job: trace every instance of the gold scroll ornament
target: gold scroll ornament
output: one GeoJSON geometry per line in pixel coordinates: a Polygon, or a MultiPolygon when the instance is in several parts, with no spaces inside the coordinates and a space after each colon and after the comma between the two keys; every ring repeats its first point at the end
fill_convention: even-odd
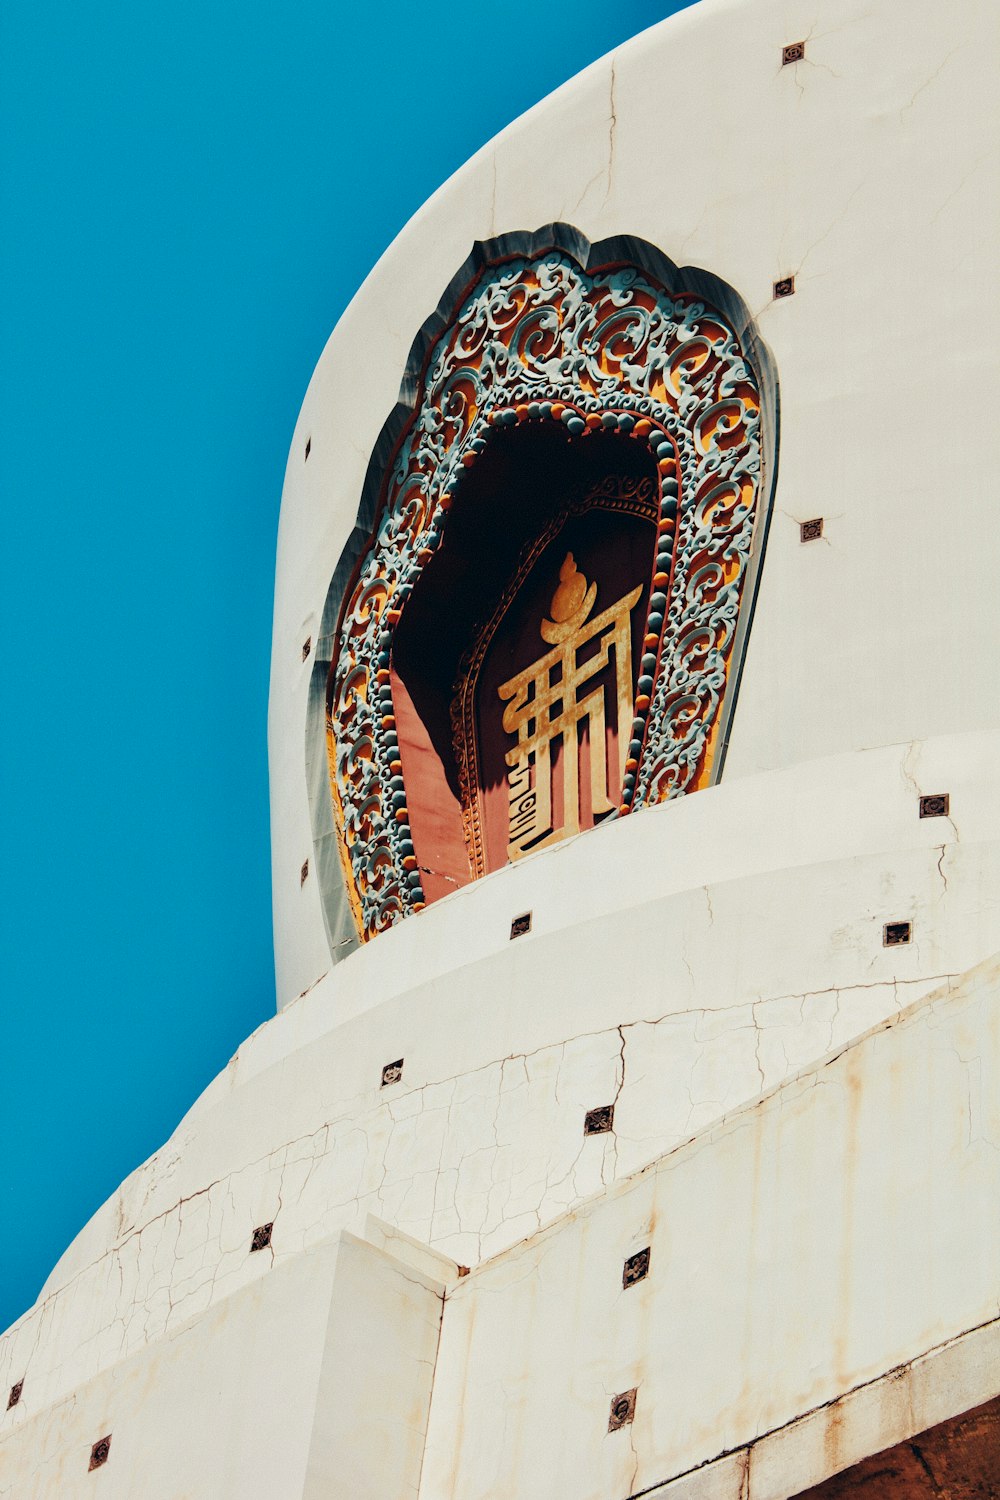
{"type": "Polygon", "coordinates": [[[567,553],[550,607],[551,619],[542,619],[540,635],[554,648],[497,689],[506,706],[501,717],[505,732],[517,735],[517,745],[507,752],[509,813],[508,857],[511,861],[580,831],[578,723],[588,720],[591,802],[594,819],[614,808],[609,798],[604,686],[580,698],[580,690],[606,667],[614,651],[620,783],[627,757],[627,730],[632,714],[631,611],[642,592],[641,584],[588,622],[598,589],[578,571],[572,553],[567,553]],[[552,828],[552,742],[562,736],[563,827],[552,828]],[[599,635],[599,650],[582,663],[577,659],[582,648],[599,635]]]}

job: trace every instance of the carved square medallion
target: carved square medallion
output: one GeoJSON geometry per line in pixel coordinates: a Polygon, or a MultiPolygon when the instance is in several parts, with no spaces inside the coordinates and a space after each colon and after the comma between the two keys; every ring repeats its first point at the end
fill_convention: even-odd
{"type": "Polygon", "coordinates": [[[606,1105],[587,1111],[584,1122],[584,1135],[587,1136],[610,1132],[613,1127],[614,1105],[606,1105]]]}
{"type": "Polygon", "coordinates": [[[642,1280],[648,1275],[651,1253],[650,1247],[646,1247],[626,1259],[624,1263],[622,1281],[623,1288],[627,1288],[642,1280]]]}
{"type": "Polygon", "coordinates": [[[637,1388],[633,1388],[617,1395],[612,1399],[608,1427],[610,1433],[630,1424],[634,1419],[637,1393],[637,1388]]]}
{"type": "Polygon", "coordinates": [[[93,1445],[90,1454],[89,1471],[93,1471],[107,1462],[109,1455],[112,1434],[108,1434],[93,1445]]]}

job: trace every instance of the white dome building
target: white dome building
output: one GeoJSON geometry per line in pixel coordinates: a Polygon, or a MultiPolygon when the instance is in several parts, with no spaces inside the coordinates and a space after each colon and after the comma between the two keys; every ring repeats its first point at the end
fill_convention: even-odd
{"type": "Polygon", "coordinates": [[[376,266],[329,340],[306,394],[287,465],[278,550],[270,718],[277,1016],[249,1038],[164,1145],[91,1220],[56,1266],[36,1305],[0,1341],[0,1496],[308,1500],[766,1500],[1000,1495],[1000,739],[994,677],[1000,642],[991,450],[998,362],[996,69],[1000,14],[985,0],[945,8],[931,0],[705,0],[598,62],[505,131],[436,194],[376,266]]]}

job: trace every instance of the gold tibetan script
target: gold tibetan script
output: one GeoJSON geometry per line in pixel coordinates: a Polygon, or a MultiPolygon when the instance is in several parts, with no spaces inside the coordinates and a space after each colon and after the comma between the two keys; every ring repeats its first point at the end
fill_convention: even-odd
{"type": "Polygon", "coordinates": [[[578,570],[570,552],[560,570],[560,580],[550,607],[552,618],[541,621],[541,636],[554,648],[497,689],[506,706],[501,717],[505,732],[517,735],[517,745],[507,753],[509,814],[508,857],[512,862],[532,848],[539,848],[580,831],[578,723],[588,720],[591,802],[594,819],[614,808],[609,798],[604,686],[580,698],[580,690],[607,666],[614,651],[620,780],[624,773],[632,706],[630,613],[642,593],[641,584],[588,622],[598,591],[578,570]],[[563,827],[552,828],[552,742],[562,736],[563,827]],[[581,663],[578,659],[581,648],[599,636],[599,649],[581,663]]]}

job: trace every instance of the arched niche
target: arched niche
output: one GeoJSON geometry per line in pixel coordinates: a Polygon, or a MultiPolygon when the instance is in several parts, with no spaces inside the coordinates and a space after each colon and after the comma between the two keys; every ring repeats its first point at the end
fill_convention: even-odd
{"type": "MultiPolygon", "coordinates": [[[[604,717],[611,811],[582,798],[570,832],[709,785],[721,774],[764,547],[776,469],[777,392],[772,365],[741,299],[721,280],[694,268],[679,269],[651,245],[625,238],[592,246],[568,225],[478,244],[414,344],[397,407],[373,453],[356,527],[331,583],[312,683],[307,759],[325,912],[335,955],[378,932],[501,862],[496,799],[503,780],[490,730],[476,716],[500,686],[482,632],[501,650],[508,630],[526,640],[572,546],[570,529],[583,527],[585,589],[603,551],[590,528],[612,524],[593,502],[574,513],[596,486],[650,476],[655,490],[646,523],[649,563],[628,613],[631,724],[617,697],[604,717]],[[481,655],[469,714],[468,665],[481,655]],[[326,776],[321,773],[320,736],[325,738],[326,776]],[[522,561],[542,547],[525,573],[522,561]]],[[[611,576],[597,582],[603,598],[573,630],[617,602],[611,576]]],[[[588,781],[593,717],[579,731],[581,777],[588,781]]],[[[516,714],[507,727],[506,758],[523,731],[516,714]]],[[[603,550],[616,554],[625,544],[606,531],[603,550]]]]}

